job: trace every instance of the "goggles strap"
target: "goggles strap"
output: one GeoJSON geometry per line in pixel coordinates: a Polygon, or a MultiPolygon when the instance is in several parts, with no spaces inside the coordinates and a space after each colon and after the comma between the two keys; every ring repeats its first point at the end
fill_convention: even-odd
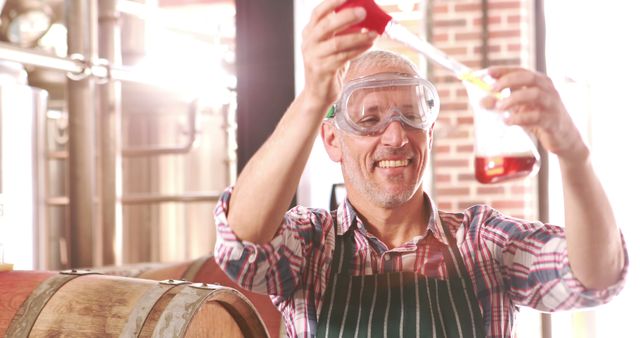
{"type": "Polygon", "coordinates": [[[331,118],[335,117],[336,106],[334,103],[328,110],[325,116],[326,119],[331,119],[331,118]]]}

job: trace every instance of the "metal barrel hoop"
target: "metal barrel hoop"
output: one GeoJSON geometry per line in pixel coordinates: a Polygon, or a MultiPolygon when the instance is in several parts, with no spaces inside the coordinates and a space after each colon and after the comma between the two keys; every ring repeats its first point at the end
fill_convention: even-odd
{"type": "Polygon", "coordinates": [[[41,283],[29,296],[22,304],[14,316],[6,332],[6,337],[19,338],[24,338],[28,337],[35,323],[44,307],[57,291],[70,281],[81,276],[100,273],[87,270],[66,270],[50,277],[41,283]]]}

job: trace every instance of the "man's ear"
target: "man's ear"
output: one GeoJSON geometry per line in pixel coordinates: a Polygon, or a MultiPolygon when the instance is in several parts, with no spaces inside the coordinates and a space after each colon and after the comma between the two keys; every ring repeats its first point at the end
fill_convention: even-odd
{"type": "Polygon", "coordinates": [[[335,162],[341,162],[342,153],[339,140],[338,139],[337,131],[333,123],[329,122],[323,122],[321,128],[321,134],[325,148],[331,160],[335,162]]]}

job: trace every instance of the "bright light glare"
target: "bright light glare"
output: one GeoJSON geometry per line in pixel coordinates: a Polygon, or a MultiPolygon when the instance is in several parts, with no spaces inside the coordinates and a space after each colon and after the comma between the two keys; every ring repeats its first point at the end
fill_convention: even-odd
{"type": "Polygon", "coordinates": [[[51,51],[56,55],[64,58],[67,54],[67,45],[66,41],[67,35],[67,29],[63,24],[59,23],[54,23],[43,37],[38,40],[38,46],[43,49],[51,51]]]}
{"type": "Polygon", "coordinates": [[[34,224],[35,202],[34,195],[35,189],[33,171],[35,167],[33,152],[34,141],[33,124],[33,93],[30,87],[24,86],[9,85],[0,87],[0,110],[3,114],[0,133],[2,150],[2,202],[2,215],[0,219],[0,240],[4,248],[4,258],[7,263],[13,263],[15,269],[32,269],[34,265],[34,224]]]}
{"type": "Polygon", "coordinates": [[[136,70],[150,82],[162,87],[171,89],[191,99],[204,97],[220,105],[228,103],[230,97],[228,88],[235,88],[237,78],[222,67],[226,57],[230,52],[221,40],[226,37],[227,32],[223,29],[226,25],[235,15],[235,6],[184,7],[170,10],[171,11],[158,11],[156,16],[147,19],[146,42],[146,58],[136,65],[136,70]],[[207,13],[206,20],[203,14],[207,13]]]}
{"type": "Polygon", "coordinates": [[[176,90],[186,96],[195,98],[206,96],[221,104],[228,102],[228,88],[235,86],[236,77],[223,70],[221,55],[217,51],[215,47],[199,42],[187,39],[182,35],[165,31],[164,34],[152,35],[156,41],[150,42],[147,57],[136,66],[137,70],[153,83],[159,86],[176,90]]]}
{"type": "MultiPolygon", "coordinates": [[[[590,142],[593,164],[607,192],[615,213],[617,223],[623,232],[630,258],[630,267],[625,289],[610,304],[598,309],[595,316],[596,337],[632,337],[638,335],[634,325],[637,319],[636,308],[640,299],[640,277],[637,272],[640,267],[640,229],[637,225],[637,194],[640,189],[639,162],[636,149],[640,142],[640,112],[638,108],[637,81],[640,77],[640,69],[635,65],[640,58],[640,52],[632,41],[636,40],[634,33],[640,31],[640,21],[636,19],[640,8],[640,3],[636,1],[613,0],[609,2],[566,0],[545,2],[545,12],[547,23],[547,58],[549,73],[553,80],[572,77],[589,94],[573,97],[574,102],[564,102],[569,106],[588,106],[571,114],[578,120],[582,120],[582,133],[590,142]],[[570,40],[570,48],[566,45],[570,40]]],[[[555,336],[568,336],[570,331],[575,337],[581,329],[572,326],[571,320],[565,316],[555,316],[553,322],[555,336]]],[[[551,195],[560,194],[556,184],[550,184],[551,195]]],[[[561,215],[563,210],[557,208],[557,204],[551,203],[551,208],[561,215]]],[[[557,170],[557,166],[551,166],[550,170],[557,170]]]]}

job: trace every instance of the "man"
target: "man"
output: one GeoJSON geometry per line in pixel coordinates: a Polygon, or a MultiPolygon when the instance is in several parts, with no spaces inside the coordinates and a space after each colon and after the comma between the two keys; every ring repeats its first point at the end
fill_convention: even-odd
{"type": "Polygon", "coordinates": [[[540,74],[517,68],[491,68],[488,73],[496,79],[495,92],[510,87],[512,95],[499,101],[490,96],[483,102],[487,107],[512,112],[505,122],[531,129],[545,148],[559,156],[565,197],[566,228],[510,218],[487,206],[474,206],[460,213],[441,212],[423,190],[422,179],[429,157],[437,108],[437,95],[430,83],[418,77],[415,68],[403,58],[387,52],[366,52],[377,36],[371,32],[342,33],[366,15],[360,7],[333,13],[341,0],[326,0],[315,9],[303,35],[303,53],[305,65],[305,87],[288,109],[273,134],[245,167],[233,189],[229,189],[215,210],[218,233],[215,254],[220,267],[243,287],[270,295],[275,305],[282,311],[288,335],[302,337],[366,336],[511,337],[516,306],[528,306],[545,311],[551,311],[603,304],[621,290],[626,263],[626,253],[607,198],[589,163],[589,152],[550,81],[540,74]],[[348,199],[333,212],[298,206],[286,212],[319,128],[329,157],[342,165],[348,199]],[[323,121],[325,112],[333,105],[334,116],[323,121]]]}

